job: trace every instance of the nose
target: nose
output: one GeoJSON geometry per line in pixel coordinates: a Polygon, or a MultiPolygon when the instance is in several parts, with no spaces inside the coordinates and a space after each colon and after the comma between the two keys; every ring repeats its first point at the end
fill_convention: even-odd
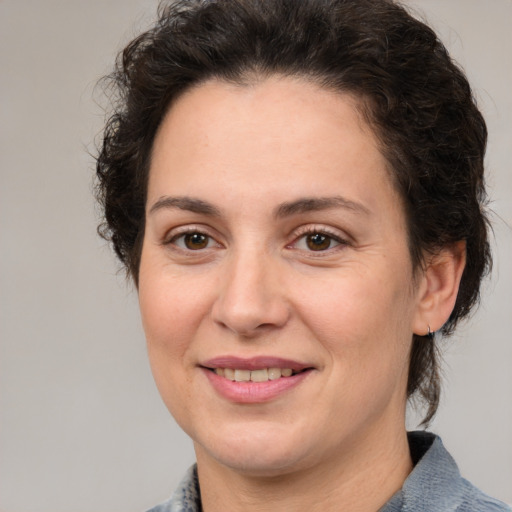
{"type": "Polygon", "coordinates": [[[280,275],[278,264],[272,261],[272,257],[253,252],[244,254],[234,255],[226,265],[222,274],[218,295],[212,309],[213,318],[216,323],[242,337],[247,338],[255,337],[262,333],[283,327],[287,322],[290,316],[290,309],[280,275]]]}

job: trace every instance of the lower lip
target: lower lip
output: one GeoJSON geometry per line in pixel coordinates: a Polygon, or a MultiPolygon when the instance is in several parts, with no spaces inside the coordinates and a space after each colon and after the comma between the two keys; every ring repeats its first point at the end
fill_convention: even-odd
{"type": "Polygon", "coordinates": [[[232,381],[216,374],[214,371],[202,368],[213,387],[221,396],[235,403],[261,403],[270,401],[278,397],[284,393],[296,387],[310,374],[312,370],[306,370],[291,376],[263,382],[242,382],[232,381]]]}

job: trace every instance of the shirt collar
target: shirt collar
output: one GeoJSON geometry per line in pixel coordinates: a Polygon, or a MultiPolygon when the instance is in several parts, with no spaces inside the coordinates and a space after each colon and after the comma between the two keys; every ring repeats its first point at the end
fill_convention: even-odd
{"type": "Polygon", "coordinates": [[[405,481],[401,490],[397,492],[379,512],[398,512],[404,510],[455,510],[457,506],[463,499],[463,482],[456,463],[444,447],[440,438],[433,434],[421,431],[408,433],[411,456],[415,465],[413,470],[405,481]]]}

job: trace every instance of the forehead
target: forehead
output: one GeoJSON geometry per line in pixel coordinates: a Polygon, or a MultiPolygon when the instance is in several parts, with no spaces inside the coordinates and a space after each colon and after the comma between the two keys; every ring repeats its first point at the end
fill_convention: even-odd
{"type": "Polygon", "coordinates": [[[326,90],[313,83],[301,79],[286,77],[273,77],[246,85],[239,85],[213,80],[192,88],[181,96],[168,111],[155,138],[150,170],[148,200],[155,199],[164,194],[176,195],[176,190],[181,194],[213,193],[212,185],[224,187],[222,191],[240,195],[257,193],[268,198],[278,195],[304,195],[304,188],[311,195],[332,195],[332,186],[337,187],[336,193],[345,195],[345,190],[369,203],[373,202],[380,191],[394,194],[387,170],[387,163],[380,150],[377,138],[360,113],[358,101],[351,95],[326,90]]]}
{"type": "MultiPolygon", "coordinates": [[[[169,128],[179,122],[179,132],[187,138],[194,135],[204,141],[205,134],[210,140],[217,133],[221,138],[228,128],[242,128],[241,134],[249,136],[252,129],[265,126],[269,129],[279,124],[287,126],[288,130],[280,135],[281,142],[292,135],[299,135],[299,129],[302,129],[302,135],[314,138],[315,128],[321,124],[326,128],[347,125],[351,131],[363,133],[368,137],[368,142],[377,143],[376,137],[362,114],[362,102],[352,94],[339,92],[323,88],[311,81],[299,77],[276,76],[264,79],[258,78],[241,83],[233,83],[215,79],[193,86],[177,97],[168,110],[155,138],[154,148],[162,137],[162,132],[169,132],[169,128]]],[[[324,130],[321,135],[326,135],[324,130]]]]}

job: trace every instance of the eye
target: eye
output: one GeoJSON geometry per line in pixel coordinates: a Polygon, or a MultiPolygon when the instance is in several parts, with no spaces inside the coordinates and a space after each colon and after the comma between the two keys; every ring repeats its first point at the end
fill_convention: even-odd
{"type": "Polygon", "coordinates": [[[182,249],[195,251],[209,248],[218,245],[213,238],[206,234],[198,231],[193,231],[177,235],[168,242],[182,249]]]}
{"type": "Polygon", "coordinates": [[[296,240],[294,244],[294,248],[306,251],[312,251],[319,252],[331,249],[342,244],[343,240],[323,232],[319,231],[313,231],[303,235],[296,240]]]}
{"type": "Polygon", "coordinates": [[[333,247],[340,244],[329,235],[319,232],[310,233],[303,236],[295,243],[296,248],[307,250],[316,251],[324,251],[333,247]]]}
{"type": "Polygon", "coordinates": [[[334,245],[336,242],[330,237],[324,234],[320,233],[313,233],[315,234],[305,235],[305,242],[307,246],[310,250],[316,251],[320,251],[325,250],[330,248],[334,241],[334,245]]]}

